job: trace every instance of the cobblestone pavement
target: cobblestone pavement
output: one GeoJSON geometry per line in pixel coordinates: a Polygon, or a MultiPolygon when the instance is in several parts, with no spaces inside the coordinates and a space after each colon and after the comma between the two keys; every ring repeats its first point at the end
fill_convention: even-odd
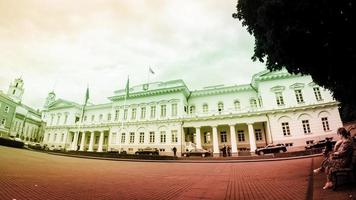
{"type": "Polygon", "coordinates": [[[36,199],[40,200],[47,199],[143,199],[245,199],[306,199],[308,188],[308,177],[310,173],[312,158],[281,161],[245,163],[164,163],[111,161],[68,157],[52,155],[21,149],[11,148],[0,146],[0,200],[36,199]]]}

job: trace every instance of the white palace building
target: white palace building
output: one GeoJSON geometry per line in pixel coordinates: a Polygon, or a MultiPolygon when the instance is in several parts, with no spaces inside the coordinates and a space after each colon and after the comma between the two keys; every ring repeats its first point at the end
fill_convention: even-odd
{"type": "Polygon", "coordinates": [[[284,70],[274,72],[264,71],[254,75],[250,84],[226,86],[221,85],[206,87],[200,90],[190,91],[182,80],[176,80],[139,85],[129,88],[129,96],[125,103],[126,89],[115,91],[113,96],[109,97],[110,103],[86,106],[83,119],[80,119],[83,105],[62,99],[56,99],[54,92],[49,93],[42,116],[47,125],[45,131],[43,143],[58,148],[64,148],[68,150],[91,151],[120,151],[124,150],[131,154],[142,148],[150,147],[159,149],[161,155],[173,155],[172,148],[177,147],[178,155],[189,147],[193,147],[209,150],[218,156],[220,149],[225,145],[231,146],[232,155],[237,155],[241,151],[253,151],[257,148],[272,144],[282,143],[290,147],[301,147],[312,141],[322,140],[326,137],[336,137],[336,129],[342,125],[338,109],[338,103],[332,97],[331,93],[315,84],[310,76],[292,75],[284,70]]]}

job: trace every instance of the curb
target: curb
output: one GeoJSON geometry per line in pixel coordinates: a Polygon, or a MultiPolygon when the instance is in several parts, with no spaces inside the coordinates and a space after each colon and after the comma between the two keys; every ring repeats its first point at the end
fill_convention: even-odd
{"type": "Polygon", "coordinates": [[[299,156],[282,158],[265,159],[247,160],[153,160],[133,159],[126,159],[114,158],[96,157],[90,156],[72,155],[59,153],[49,152],[43,152],[51,155],[64,156],[78,158],[92,159],[103,160],[116,161],[133,162],[146,162],[167,163],[237,163],[258,162],[263,162],[278,161],[291,160],[300,159],[311,158],[315,157],[322,156],[322,154],[316,154],[303,156],[299,156]]]}

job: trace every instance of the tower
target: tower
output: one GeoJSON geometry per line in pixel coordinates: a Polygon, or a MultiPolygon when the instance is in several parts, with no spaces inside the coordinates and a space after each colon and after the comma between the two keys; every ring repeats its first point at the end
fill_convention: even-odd
{"type": "Polygon", "coordinates": [[[15,102],[20,103],[22,101],[22,97],[24,92],[24,83],[22,79],[23,78],[16,78],[10,85],[7,93],[8,97],[9,97],[15,101],[15,102]]]}

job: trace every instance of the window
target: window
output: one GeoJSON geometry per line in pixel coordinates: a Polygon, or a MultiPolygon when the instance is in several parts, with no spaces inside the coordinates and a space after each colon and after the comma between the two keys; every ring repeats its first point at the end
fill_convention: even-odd
{"type": "Polygon", "coordinates": [[[262,133],[261,129],[255,129],[255,133],[256,141],[262,141],[262,133]]]}
{"type": "Polygon", "coordinates": [[[131,120],[135,120],[136,118],[136,111],[137,109],[136,108],[132,108],[131,119],[131,120]]]}
{"type": "Polygon", "coordinates": [[[172,135],[172,143],[177,143],[178,141],[178,139],[177,130],[173,130],[171,131],[172,135]]]}
{"type": "Polygon", "coordinates": [[[64,124],[67,124],[68,116],[66,113],[64,120],[64,124]]]}
{"type": "Polygon", "coordinates": [[[234,102],[234,109],[236,110],[240,110],[241,106],[240,108],[240,101],[236,100],[234,102]]]}
{"type": "Polygon", "coordinates": [[[172,114],[173,118],[175,116],[177,116],[177,104],[172,104],[172,108],[171,106],[172,110],[172,114]]]}
{"type": "Polygon", "coordinates": [[[56,124],[58,125],[59,124],[60,118],[62,116],[58,115],[57,117],[57,121],[56,124]]]}
{"type": "Polygon", "coordinates": [[[85,114],[84,119],[84,121],[87,121],[87,116],[85,114]]]}
{"type": "Polygon", "coordinates": [[[8,113],[9,111],[9,106],[5,106],[5,110],[4,108],[5,113],[8,113]]]}
{"type": "Polygon", "coordinates": [[[149,133],[150,137],[149,143],[150,141],[150,143],[154,143],[155,141],[155,132],[151,132],[149,133]]]}
{"type": "Polygon", "coordinates": [[[329,131],[330,130],[329,126],[328,119],[327,117],[322,117],[324,118],[320,118],[322,119],[322,123],[324,131],[329,131]]]}
{"type": "Polygon", "coordinates": [[[302,91],[300,90],[295,90],[295,94],[297,102],[298,103],[304,103],[303,94],[302,96],[302,91]]]}
{"type": "Polygon", "coordinates": [[[161,117],[166,117],[166,105],[161,105],[161,117]]]}
{"type": "Polygon", "coordinates": [[[314,87],[313,89],[315,96],[316,100],[318,101],[322,101],[323,100],[321,95],[320,88],[318,87],[314,87]]]}
{"type": "Polygon", "coordinates": [[[146,118],[146,107],[141,107],[141,117],[139,118],[144,119],[146,118]]]}
{"type": "Polygon", "coordinates": [[[51,120],[50,124],[53,125],[54,115],[51,115],[51,120]]]}
{"type": "Polygon", "coordinates": [[[310,134],[311,132],[309,121],[310,120],[302,120],[303,129],[305,134],[310,134]]]}
{"type": "Polygon", "coordinates": [[[256,99],[250,99],[250,107],[253,108],[257,108],[257,103],[256,99]]]}
{"type": "Polygon", "coordinates": [[[130,143],[134,143],[135,135],[134,131],[133,133],[132,131],[130,134],[130,143]]]}
{"type": "Polygon", "coordinates": [[[314,140],[307,140],[306,143],[307,145],[315,143],[314,142],[314,140]]]}
{"type": "Polygon", "coordinates": [[[203,112],[206,113],[208,112],[208,105],[207,104],[203,104],[203,112]]]}
{"type": "Polygon", "coordinates": [[[107,116],[107,121],[111,121],[111,113],[108,113],[107,116]]]}
{"type": "Polygon", "coordinates": [[[139,143],[144,143],[144,132],[140,132],[139,143]]]}
{"type": "Polygon", "coordinates": [[[123,133],[121,135],[121,143],[124,144],[125,143],[126,135],[127,134],[123,133]]]}
{"type": "Polygon", "coordinates": [[[64,142],[64,133],[62,133],[61,138],[61,142],[64,142]]]}
{"type": "Polygon", "coordinates": [[[166,132],[165,131],[161,131],[160,134],[160,141],[161,143],[165,143],[166,141],[166,132]]]}
{"type": "Polygon", "coordinates": [[[99,142],[99,136],[95,136],[95,144],[98,144],[99,142]]]}
{"type": "Polygon", "coordinates": [[[211,140],[211,136],[210,132],[204,132],[204,143],[206,144],[210,144],[211,140]]]}
{"type": "Polygon", "coordinates": [[[293,145],[293,143],[285,143],[285,146],[288,147],[292,147],[293,145]]]}
{"type": "MultiPolygon", "coordinates": [[[[54,136],[53,142],[56,142],[57,137],[57,133],[55,133],[54,136]]],[[[27,134],[26,133],[26,135],[27,135],[27,134]]]]}
{"type": "Polygon", "coordinates": [[[284,122],[282,123],[282,127],[283,135],[286,136],[290,136],[291,135],[290,130],[289,123],[288,122],[284,122]]]}
{"type": "Polygon", "coordinates": [[[150,118],[155,118],[156,112],[156,106],[151,106],[150,114],[150,118]]]}
{"type": "Polygon", "coordinates": [[[194,114],[195,112],[195,106],[193,105],[191,106],[190,107],[190,114],[194,114]]]}
{"type": "Polygon", "coordinates": [[[160,148],[159,151],[161,152],[165,152],[165,149],[164,148],[160,148]]]}
{"type": "Polygon", "coordinates": [[[104,114],[100,114],[99,117],[99,121],[102,121],[103,115],[104,114]]]}
{"type": "Polygon", "coordinates": [[[114,120],[117,121],[119,117],[119,110],[117,110],[119,109],[115,110],[115,113],[114,120]]]}
{"type": "Polygon", "coordinates": [[[220,113],[224,110],[224,106],[222,102],[221,102],[219,103],[218,104],[218,112],[220,113]]]}
{"type": "Polygon", "coordinates": [[[95,117],[95,115],[92,115],[91,117],[91,121],[94,121],[95,117]]]}
{"type": "Polygon", "coordinates": [[[245,135],[243,130],[239,130],[238,133],[238,142],[245,142],[245,135]]]}
{"type": "Polygon", "coordinates": [[[87,139],[86,143],[89,144],[90,142],[90,137],[87,137],[87,139]]]}
{"type": "Polygon", "coordinates": [[[4,125],[5,127],[6,119],[4,117],[1,121],[1,125],[4,125]]]}
{"type": "Polygon", "coordinates": [[[227,142],[227,136],[225,131],[221,132],[220,131],[221,141],[223,143],[227,142]]]}
{"type": "Polygon", "coordinates": [[[111,144],[116,144],[116,138],[117,136],[115,132],[113,132],[111,138],[111,144]]]}
{"type": "Polygon", "coordinates": [[[127,119],[128,110],[126,109],[124,109],[124,120],[128,120],[127,119]]]}
{"type": "Polygon", "coordinates": [[[276,95],[276,101],[278,106],[283,106],[284,105],[284,101],[283,97],[282,92],[277,92],[275,93],[276,95]]]}

